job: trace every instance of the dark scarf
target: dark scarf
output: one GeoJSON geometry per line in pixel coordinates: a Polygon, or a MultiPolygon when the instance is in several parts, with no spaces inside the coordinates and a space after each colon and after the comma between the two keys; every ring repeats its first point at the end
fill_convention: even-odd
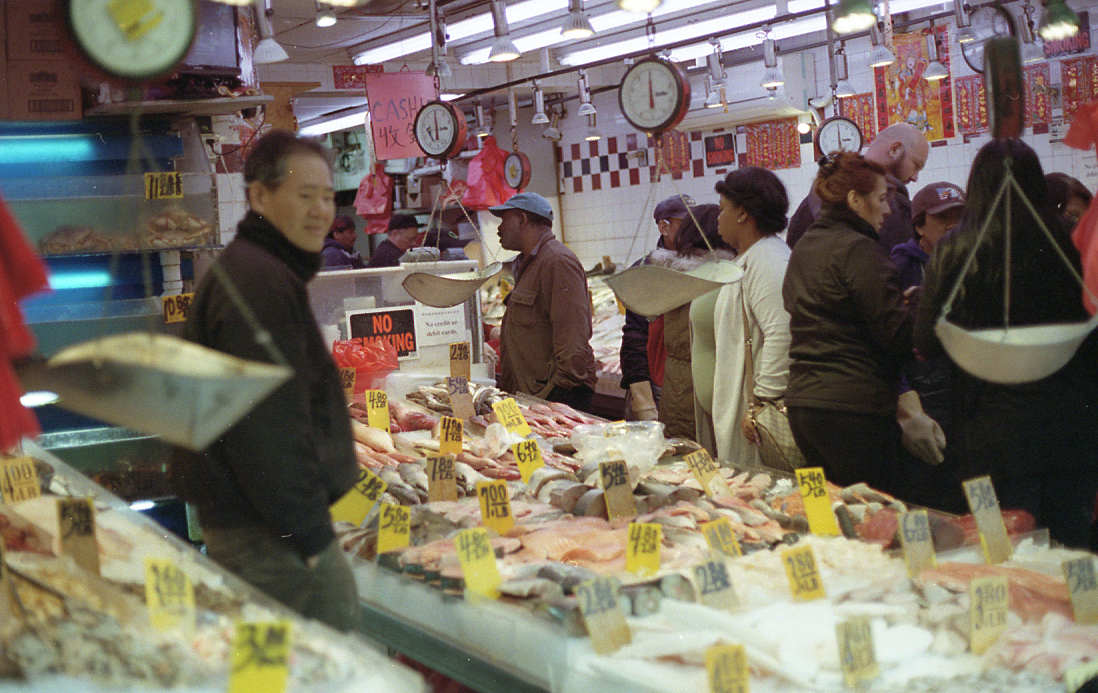
{"type": "Polygon", "coordinates": [[[831,226],[836,225],[844,225],[849,227],[853,230],[867,236],[876,241],[880,239],[879,233],[865,220],[852,210],[845,206],[829,205],[825,203],[822,207],[820,216],[817,220],[816,224],[831,226]]]}
{"type": "Polygon", "coordinates": [[[238,236],[254,243],[271,253],[286,264],[303,282],[307,282],[317,274],[322,262],[321,253],[312,253],[304,251],[291,243],[273,224],[256,212],[250,210],[237,226],[238,236]]]}

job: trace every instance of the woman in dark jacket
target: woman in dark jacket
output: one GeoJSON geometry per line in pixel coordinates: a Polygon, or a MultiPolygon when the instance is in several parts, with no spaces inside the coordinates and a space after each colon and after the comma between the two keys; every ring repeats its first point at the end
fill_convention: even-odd
{"type": "MultiPolygon", "coordinates": [[[[1002,507],[1027,509],[1056,541],[1072,546],[1087,546],[1098,481],[1098,412],[1095,395],[1098,373],[1096,341],[1093,333],[1064,368],[1041,381],[1006,386],[982,380],[953,365],[952,374],[954,444],[964,478],[990,474],[1002,507]]],[[[1003,327],[1004,303],[1006,213],[1010,210],[1011,244],[1009,324],[1013,326],[1086,321],[1088,315],[1082,303],[1082,288],[1016,192],[1009,191],[1011,206],[993,204],[1007,166],[1076,270],[1080,267],[1079,255],[1047,199],[1046,184],[1038,157],[1030,147],[1018,140],[994,140],[981,149],[974,161],[968,184],[968,201],[964,216],[954,234],[941,240],[928,264],[918,314],[915,342],[920,355],[932,358],[944,352],[933,328],[986,220],[992,222],[946,318],[953,324],[967,329],[1003,327]]]]}
{"type": "Polygon", "coordinates": [[[822,466],[829,480],[844,485],[862,481],[887,492],[900,491],[896,457],[902,434],[896,419],[900,366],[912,357],[911,339],[913,318],[904,298],[897,271],[878,239],[877,230],[889,211],[884,168],[854,153],[843,152],[823,158],[813,191],[824,201],[821,214],[793,248],[783,286],[783,300],[791,317],[790,376],[785,398],[794,437],[810,466],[822,466]]]}

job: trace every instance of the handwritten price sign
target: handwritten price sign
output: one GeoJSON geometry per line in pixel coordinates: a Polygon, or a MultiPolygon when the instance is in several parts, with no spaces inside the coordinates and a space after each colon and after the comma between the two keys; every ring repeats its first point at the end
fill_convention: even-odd
{"type": "Polygon", "coordinates": [[[936,561],[927,512],[923,510],[906,512],[900,515],[899,522],[899,530],[907,568],[911,577],[917,577],[923,569],[936,567],[936,561]]]}
{"type": "Polygon", "coordinates": [[[431,456],[427,458],[429,502],[457,500],[456,478],[454,460],[445,456],[431,456]]]}
{"type": "Polygon", "coordinates": [[[702,531],[711,550],[729,557],[737,557],[742,555],[742,550],[728,518],[724,517],[700,525],[702,531]]]}
{"type": "Polygon", "coordinates": [[[180,293],[182,294],[166,295],[162,297],[162,307],[165,323],[169,324],[182,322],[186,321],[189,314],[189,310],[193,302],[195,293],[180,293]]]}
{"type": "Polygon", "coordinates": [[[170,199],[183,199],[183,187],[181,174],[177,172],[151,172],[144,174],[145,194],[145,199],[149,200],[170,199]]]}
{"type": "Polygon", "coordinates": [[[232,660],[232,669],[230,674],[229,693],[253,693],[257,691],[268,693],[283,693],[286,689],[288,674],[288,659],[291,643],[291,626],[289,621],[283,620],[278,622],[256,623],[238,623],[233,639],[232,660]]]}
{"type": "Polygon", "coordinates": [[[4,502],[8,504],[39,497],[41,493],[36,467],[32,458],[28,456],[22,457],[0,459],[0,489],[4,502]]]}
{"type": "Polygon", "coordinates": [[[972,579],[969,586],[970,606],[970,644],[973,654],[982,654],[998,639],[1006,627],[1009,594],[1008,579],[1004,576],[990,576],[972,579]]]}
{"type": "Polygon", "coordinates": [[[195,600],[193,584],[184,572],[170,560],[155,558],[145,558],[146,576],[146,601],[152,625],[162,633],[177,629],[192,630],[195,622],[195,600]]]}
{"type": "Polygon", "coordinates": [[[463,446],[463,424],[461,420],[453,417],[443,416],[440,421],[440,453],[444,455],[451,454],[456,456],[462,452],[463,446]]]}
{"type": "Polygon", "coordinates": [[[1010,558],[1013,552],[1005,526],[995,492],[989,475],[968,480],[963,483],[965,494],[976,523],[987,564],[998,564],[1010,558]]]}
{"type": "Polygon", "coordinates": [[[467,380],[471,377],[471,351],[469,342],[458,342],[449,344],[450,375],[453,377],[461,377],[467,380]]]}
{"type": "Polygon", "coordinates": [[[361,525],[387,488],[387,483],[368,469],[362,469],[354,486],[342,498],[332,505],[330,509],[333,521],[345,521],[355,525],[361,525]]]}
{"type": "Polygon", "coordinates": [[[702,603],[713,608],[724,609],[734,608],[738,602],[728,574],[727,567],[723,560],[710,560],[694,568],[694,577],[697,588],[698,600],[702,603]]]}
{"type": "Polygon", "coordinates": [[[481,508],[483,524],[502,536],[514,526],[514,519],[511,509],[507,485],[502,479],[486,482],[478,482],[476,486],[481,508]]]}
{"type": "Polygon", "coordinates": [[[459,532],[455,539],[455,544],[459,560],[462,567],[467,592],[492,599],[499,597],[498,587],[501,581],[495,556],[487,530],[483,528],[473,528],[459,532]]]}
{"type": "Polygon", "coordinates": [[[380,390],[367,390],[365,393],[367,402],[368,422],[369,426],[390,432],[390,421],[386,391],[380,390]]]}
{"type": "Polygon", "coordinates": [[[614,577],[606,577],[583,582],[575,587],[575,592],[593,648],[598,654],[610,654],[631,641],[631,634],[617,595],[619,584],[614,577]]]}
{"type": "Polygon", "coordinates": [[[379,518],[379,530],[377,548],[378,554],[405,548],[409,545],[410,533],[410,509],[400,505],[382,503],[379,518]]]}
{"type": "Polygon", "coordinates": [[[515,456],[522,479],[524,483],[529,483],[530,478],[533,473],[545,464],[536,440],[530,439],[511,445],[512,451],[515,456]]]}
{"type": "Polygon", "coordinates": [[[707,496],[730,495],[730,490],[724,479],[720,476],[718,468],[706,450],[702,449],[688,455],[684,459],[707,496]]]}
{"type": "Polygon", "coordinates": [[[838,536],[841,532],[826,489],[826,481],[822,467],[796,469],[797,478],[810,528],[813,534],[824,536],[838,536]]]}
{"type": "Polygon", "coordinates": [[[493,404],[493,408],[497,417],[507,430],[514,432],[524,437],[529,436],[532,432],[521,411],[513,398],[508,398],[493,404]]]}
{"type": "Polygon", "coordinates": [[[786,550],[782,552],[782,561],[784,565],[794,601],[808,601],[821,598],[826,596],[813,551],[811,546],[806,545],[786,550]]]}
{"type": "Polygon", "coordinates": [[[865,617],[857,617],[836,625],[840,656],[840,662],[847,687],[856,687],[859,683],[875,678],[881,674],[875,651],[869,619],[865,617]]]}
{"type": "Polygon", "coordinates": [[[749,673],[744,649],[742,645],[722,645],[710,646],[705,653],[705,660],[710,693],[749,693],[749,673]]]}
{"type": "Polygon", "coordinates": [[[657,573],[660,566],[660,547],[662,539],[662,532],[661,525],[654,523],[630,523],[628,533],[626,559],[626,570],[635,574],[641,575],[657,573]]]}

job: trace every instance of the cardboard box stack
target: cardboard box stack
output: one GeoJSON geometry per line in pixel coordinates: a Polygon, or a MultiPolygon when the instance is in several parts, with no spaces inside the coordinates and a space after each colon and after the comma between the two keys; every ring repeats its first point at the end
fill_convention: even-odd
{"type": "Polygon", "coordinates": [[[0,6],[7,6],[4,22],[6,37],[6,96],[3,101],[7,108],[0,116],[10,120],[79,120],[82,116],[81,92],[62,11],[63,3],[38,0],[8,0],[0,6]]]}

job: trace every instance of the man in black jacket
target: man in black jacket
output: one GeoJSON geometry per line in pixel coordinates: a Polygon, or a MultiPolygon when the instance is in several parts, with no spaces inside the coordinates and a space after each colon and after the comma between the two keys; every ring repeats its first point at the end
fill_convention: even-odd
{"type": "Polygon", "coordinates": [[[334,534],[329,507],[352,487],[358,475],[350,424],[337,369],[320,334],[307,297],[306,284],[320,269],[322,244],[333,220],[335,208],[331,169],[325,148],[284,131],[274,131],[260,140],[245,165],[244,173],[250,210],[238,226],[237,235],[216,260],[223,273],[208,272],[200,282],[183,337],[202,345],[253,361],[286,361],[294,375],[201,454],[178,451],[171,469],[176,492],[196,507],[209,555],[232,572],[298,612],[345,631],[355,626],[359,611],[353,576],[334,534]],[[254,318],[243,313],[221,276],[227,277],[254,318]]]}

